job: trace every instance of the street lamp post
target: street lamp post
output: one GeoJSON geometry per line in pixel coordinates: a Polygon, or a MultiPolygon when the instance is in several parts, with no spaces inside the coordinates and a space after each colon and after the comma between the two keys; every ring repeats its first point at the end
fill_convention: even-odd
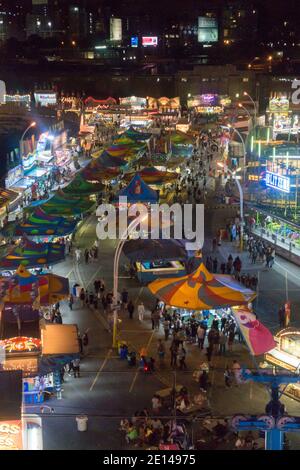
{"type": "Polygon", "coordinates": [[[117,303],[118,291],[119,269],[119,262],[122,250],[124,245],[128,239],[130,235],[141,222],[139,218],[132,220],[127,229],[123,233],[117,245],[114,257],[114,266],[113,273],[114,277],[113,282],[113,300],[114,304],[113,317],[113,339],[112,344],[113,348],[117,348],[117,326],[118,320],[117,303]]]}
{"type": "Polygon", "coordinates": [[[241,221],[240,232],[240,249],[243,250],[243,245],[244,225],[244,221],[243,200],[243,192],[242,187],[239,181],[236,176],[236,173],[240,170],[238,169],[235,171],[230,170],[227,166],[220,162],[218,162],[218,166],[222,167],[226,171],[228,171],[236,183],[239,191],[240,201],[240,217],[241,221]]]}
{"type": "Polygon", "coordinates": [[[238,107],[244,110],[245,112],[246,110],[247,116],[248,114],[250,120],[252,121],[252,117],[248,109],[244,106],[243,105],[242,103],[238,103],[238,107]]]}
{"type": "Polygon", "coordinates": [[[32,122],[31,122],[29,126],[26,128],[21,137],[20,142],[20,144],[21,154],[23,150],[23,140],[26,134],[29,129],[36,126],[36,122],[34,121],[32,122]]]}
{"type": "Polygon", "coordinates": [[[252,103],[254,107],[254,126],[256,125],[257,113],[257,106],[255,102],[251,96],[251,95],[246,92],[244,92],[244,96],[250,97],[249,98],[252,103]]]}
{"type": "Polygon", "coordinates": [[[243,147],[243,160],[244,162],[243,167],[244,165],[243,172],[243,176],[244,182],[245,184],[246,178],[246,164],[247,166],[246,159],[246,149],[244,140],[241,133],[234,127],[230,124],[226,125],[228,126],[221,126],[230,130],[231,129],[238,135],[243,147]]]}

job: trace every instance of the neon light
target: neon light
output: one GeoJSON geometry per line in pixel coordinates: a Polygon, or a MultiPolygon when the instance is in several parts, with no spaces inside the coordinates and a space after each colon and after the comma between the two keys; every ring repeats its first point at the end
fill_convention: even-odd
{"type": "Polygon", "coordinates": [[[251,152],[253,152],[254,146],[254,137],[252,134],[251,139],[251,152]]]}
{"type": "Polygon", "coordinates": [[[259,141],[258,144],[258,157],[261,157],[261,141],[259,141]]]}
{"type": "Polygon", "coordinates": [[[15,337],[13,338],[6,339],[0,341],[0,345],[3,349],[9,353],[14,352],[27,352],[38,351],[41,347],[41,340],[36,338],[24,337],[15,337]]]}
{"type": "Polygon", "coordinates": [[[267,171],[266,174],[266,186],[270,187],[271,188],[276,189],[283,192],[288,193],[290,192],[290,178],[274,173],[267,171]]]}

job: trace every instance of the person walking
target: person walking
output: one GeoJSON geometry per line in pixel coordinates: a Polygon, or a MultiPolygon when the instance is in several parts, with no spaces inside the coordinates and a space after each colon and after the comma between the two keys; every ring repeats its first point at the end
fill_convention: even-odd
{"type": "Polygon", "coordinates": [[[123,309],[125,310],[128,302],[128,298],[129,294],[127,290],[124,288],[121,294],[121,300],[123,309]]]}
{"type": "Polygon", "coordinates": [[[133,319],[133,315],[135,307],[134,306],[133,302],[130,299],[127,305],[127,310],[129,314],[129,318],[132,319],[133,319]]]}
{"type": "Polygon", "coordinates": [[[154,309],[154,310],[152,310],[151,315],[151,319],[152,327],[151,325],[152,330],[154,330],[155,324],[155,311],[157,309],[154,309]]]}
{"type": "Polygon", "coordinates": [[[233,344],[234,342],[235,334],[235,330],[231,328],[229,331],[228,338],[228,349],[231,353],[232,351],[233,344]]]}
{"type": "Polygon", "coordinates": [[[283,307],[281,307],[278,312],[279,326],[280,328],[284,328],[285,326],[285,308],[283,307]]]}
{"type": "Polygon", "coordinates": [[[72,311],[73,310],[74,298],[73,294],[71,293],[69,297],[69,309],[72,311]]]}
{"type": "Polygon", "coordinates": [[[157,350],[161,366],[162,365],[164,364],[165,350],[165,346],[161,339],[159,339],[158,342],[157,350]]]}
{"type": "Polygon", "coordinates": [[[174,338],[171,344],[170,350],[171,356],[171,361],[170,363],[171,367],[176,368],[177,364],[177,363],[178,345],[176,340],[174,338]]]}
{"type": "Polygon", "coordinates": [[[204,346],[204,344],[206,333],[206,329],[202,326],[204,325],[200,324],[197,330],[198,347],[202,350],[204,346]]]}
{"type": "Polygon", "coordinates": [[[226,347],[227,338],[224,332],[225,331],[221,331],[219,338],[219,354],[221,355],[225,355],[226,347]]]}
{"type": "Polygon", "coordinates": [[[61,314],[59,310],[57,312],[56,310],[54,321],[54,323],[58,324],[62,324],[63,323],[61,314]]]}
{"type": "Polygon", "coordinates": [[[233,376],[235,380],[236,386],[240,386],[239,385],[241,382],[241,367],[238,361],[234,360],[232,366],[232,370],[233,376]]]}
{"type": "Polygon", "coordinates": [[[80,295],[79,295],[81,303],[81,306],[83,309],[84,305],[85,297],[85,293],[84,288],[81,288],[80,295]]]}
{"type": "Polygon", "coordinates": [[[228,366],[226,366],[226,368],[224,372],[224,379],[226,388],[230,388],[232,384],[232,373],[228,366]]]}
{"type": "Polygon", "coordinates": [[[213,346],[214,345],[210,344],[209,345],[206,349],[206,354],[208,363],[211,368],[211,360],[213,352],[213,346]]]}
{"type": "Polygon", "coordinates": [[[163,326],[165,337],[165,341],[167,341],[169,337],[170,329],[170,324],[169,320],[165,319],[163,322],[163,326]]]}
{"type": "Polygon", "coordinates": [[[185,363],[186,355],[186,351],[183,345],[183,343],[179,349],[178,353],[179,365],[180,370],[187,370],[186,361],[185,363]]]}
{"type": "Polygon", "coordinates": [[[77,358],[72,361],[73,366],[74,378],[79,378],[80,376],[80,360],[81,359],[77,358]]]}
{"type": "Polygon", "coordinates": [[[145,312],[145,308],[143,302],[140,302],[137,308],[139,320],[142,321],[143,321],[145,312]]]}

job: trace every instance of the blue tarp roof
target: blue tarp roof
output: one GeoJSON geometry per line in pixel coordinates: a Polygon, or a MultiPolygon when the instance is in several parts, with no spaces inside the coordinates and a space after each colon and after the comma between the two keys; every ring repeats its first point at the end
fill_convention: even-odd
{"type": "Polygon", "coordinates": [[[159,197],[158,193],[145,183],[140,176],[136,174],[129,183],[127,187],[118,192],[115,197],[115,201],[119,199],[120,196],[126,196],[129,204],[130,203],[147,202],[151,203],[155,203],[158,201],[159,197]]]}

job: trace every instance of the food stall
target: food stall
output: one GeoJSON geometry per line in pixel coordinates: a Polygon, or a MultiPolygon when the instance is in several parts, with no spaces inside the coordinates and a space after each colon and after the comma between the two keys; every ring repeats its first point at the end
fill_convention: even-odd
{"type": "MultiPolygon", "coordinates": [[[[274,337],[276,347],[265,354],[265,360],[271,365],[278,366],[282,369],[299,374],[300,362],[300,330],[292,327],[288,327],[278,332],[274,337]]],[[[290,384],[285,387],[283,393],[291,398],[300,401],[300,382],[298,383],[290,384]]]]}
{"type": "Polygon", "coordinates": [[[220,315],[225,312],[228,314],[228,309],[237,306],[247,306],[256,296],[255,292],[245,287],[236,281],[229,275],[212,274],[207,269],[200,258],[198,261],[199,265],[192,273],[179,277],[161,279],[157,279],[149,284],[148,287],[153,294],[167,305],[179,311],[186,317],[197,314],[202,320],[203,318],[210,319],[217,311],[220,315]]]}

